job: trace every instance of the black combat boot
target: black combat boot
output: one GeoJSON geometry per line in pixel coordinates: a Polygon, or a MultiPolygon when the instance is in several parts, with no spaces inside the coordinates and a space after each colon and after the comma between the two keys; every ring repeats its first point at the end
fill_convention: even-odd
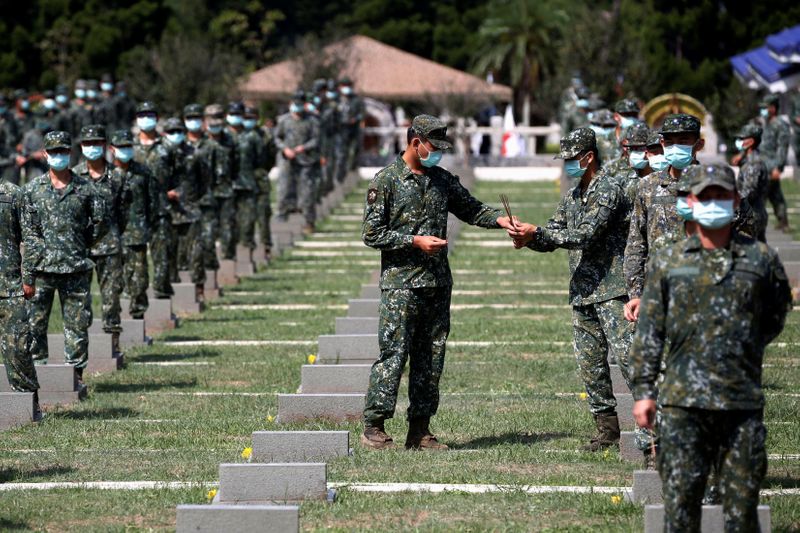
{"type": "Polygon", "coordinates": [[[365,428],[360,440],[361,444],[366,447],[377,450],[394,449],[396,446],[392,438],[385,432],[384,421],[381,420],[365,424],[365,428]]]}
{"type": "Polygon", "coordinates": [[[41,409],[40,405],[39,400],[38,390],[33,393],[33,414],[32,418],[33,422],[39,422],[43,420],[44,414],[41,409]]]}
{"type": "Polygon", "coordinates": [[[78,377],[78,396],[79,400],[85,400],[88,396],[88,388],[85,384],[83,380],[84,368],[76,369],[75,370],[78,377]]]}
{"type": "Polygon", "coordinates": [[[619,445],[620,433],[619,422],[616,413],[611,414],[602,414],[594,416],[597,429],[597,434],[591,438],[590,443],[582,447],[583,451],[595,452],[603,450],[610,447],[619,445]]]}
{"type": "Polygon", "coordinates": [[[123,354],[120,344],[120,332],[114,332],[111,334],[112,348],[112,353],[114,357],[121,357],[123,354]]]}

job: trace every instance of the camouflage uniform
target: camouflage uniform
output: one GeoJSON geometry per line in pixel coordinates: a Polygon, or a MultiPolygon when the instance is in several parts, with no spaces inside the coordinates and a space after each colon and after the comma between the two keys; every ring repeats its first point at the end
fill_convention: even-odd
{"type": "MultiPolygon", "coordinates": [[[[187,144],[192,148],[198,167],[200,183],[198,192],[200,196],[197,203],[200,211],[199,230],[199,238],[202,244],[202,263],[204,269],[215,270],[219,268],[219,264],[216,252],[216,238],[218,223],[218,204],[214,194],[214,190],[216,183],[216,153],[213,141],[201,131],[198,131],[199,139],[193,141],[191,137],[187,138],[187,144]]],[[[189,104],[184,109],[184,121],[187,125],[189,120],[203,121],[203,107],[198,104],[189,104]]]]}
{"type": "MultiPolygon", "coordinates": [[[[697,235],[664,248],[652,258],[643,297],[638,329],[631,349],[633,392],[635,400],[657,399],[664,409],[659,427],[661,446],[657,461],[662,480],[666,515],[664,531],[699,531],[703,492],[712,464],[719,464],[719,479],[727,531],[758,531],[757,509],[760,485],[766,472],[765,428],[763,424],[764,397],[761,384],[762,361],[765,346],[780,333],[791,304],[791,295],[785,272],[775,252],[764,244],[734,232],[729,247],[705,251],[697,235]],[[666,346],[666,374],[658,392],[655,388],[666,346]]],[[[710,173],[698,173],[705,182],[692,189],[718,184],[720,177],[708,178],[709,174],[722,172],[719,166],[710,173]]],[[[731,171],[724,179],[733,187],[734,179],[731,171]]]]}
{"type": "Polygon", "coordinates": [[[5,96],[0,93],[0,181],[6,181],[13,182],[16,175],[16,147],[18,140],[18,135],[17,126],[12,114],[9,109],[9,103],[5,96]]]}
{"type": "MultiPolygon", "coordinates": [[[[761,157],[757,148],[753,148],[739,162],[740,169],[737,179],[737,190],[744,201],[739,208],[735,225],[736,229],[749,235],[761,241],[766,242],[765,234],[768,221],[768,216],[766,205],[769,176],[768,170],[761,157]]],[[[762,129],[756,125],[748,124],[737,134],[737,138],[742,139],[752,138],[757,142],[761,140],[762,129]]]]}
{"type": "MultiPolygon", "coordinates": [[[[337,108],[338,128],[338,134],[335,138],[336,148],[336,161],[335,168],[336,178],[339,183],[343,182],[349,170],[354,168],[358,154],[360,139],[360,124],[364,117],[364,102],[360,97],[354,94],[346,95],[341,90],[337,108]]],[[[339,84],[350,88],[353,84],[347,79],[343,79],[339,84]]]]}
{"type": "Polygon", "coordinates": [[[32,275],[28,272],[23,273],[20,247],[22,240],[20,195],[17,186],[0,180],[0,270],[0,333],[0,350],[11,390],[22,392],[34,392],[40,388],[29,348],[29,340],[28,317],[22,287],[23,281],[31,286],[34,281],[32,275]]]}
{"type": "Polygon", "coordinates": [[[590,91],[584,87],[577,87],[575,90],[577,100],[566,107],[562,116],[561,123],[561,131],[566,133],[589,125],[587,113],[587,107],[582,107],[578,105],[578,101],[584,103],[588,106],[588,101],[591,96],[590,91]]]}
{"type": "MultiPolygon", "coordinates": [[[[161,203],[154,177],[146,166],[131,159],[125,169],[118,164],[113,171],[115,179],[121,182],[123,190],[120,227],[123,250],[123,282],[125,290],[130,298],[129,312],[132,318],[142,319],[149,306],[147,291],[149,283],[149,269],[147,261],[147,246],[152,228],[154,228],[160,215],[161,203]]],[[[128,130],[122,130],[114,133],[111,140],[114,147],[133,147],[133,137],[128,130]]]]}
{"type": "Polygon", "coordinates": [[[601,164],[604,164],[618,158],[622,155],[622,148],[616,137],[616,123],[610,110],[606,109],[600,109],[592,112],[589,116],[590,128],[595,132],[597,148],[599,152],[601,164]]]}
{"type": "MultiPolygon", "coordinates": [[[[616,425],[615,440],[619,438],[616,417],[616,400],[613,394],[608,359],[616,360],[627,382],[628,377],[628,351],[634,327],[623,319],[623,308],[627,300],[625,282],[622,271],[622,263],[627,233],[627,213],[625,192],[620,183],[600,169],[583,191],[580,183],[563,197],[554,215],[544,227],[539,227],[528,247],[536,251],[549,252],[561,247],[568,250],[571,277],[570,282],[570,302],[573,307],[574,347],[579,370],[588,398],[590,411],[595,418],[601,433],[606,424],[616,425]]],[[[596,148],[595,134],[591,129],[581,128],[572,132],[561,141],[561,158],[569,159],[596,148]]]]}
{"type": "MultiPolygon", "coordinates": [[[[790,133],[789,125],[778,115],[772,118],[764,120],[762,138],[759,148],[761,156],[770,174],[775,168],[782,172],[786,164],[790,133]]],[[[781,227],[788,225],[788,219],[785,199],[781,187],[780,180],[770,179],[768,183],[768,198],[781,227]]],[[[772,95],[764,99],[763,105],[778,105],[778,100],[776,96],[772,95]]]]}
{"type": "MultiPolygon", "coordinates": [[[[214,172],[214,197],[217,203],[217,212],[218,216],[216,228],[221,247],[223,258],[228,259],[235,259],[235,244],[236,220],[235,197],[233,187],[236,166],[235,159],[235,147],[231,138],[223,129],[224,119],[223,107],[217,103],[205,107],[204,113],[208,126],[210,148],[213,152],[214,172]],[[219,128],[218,132],[214,133],[213,128],[219,128]]],[[[206,266],[211,262],[211,257],[207,257],[206,266]]],[[[213,256],[216,261],[216,249],[213,256]]]]}
{"type": "MultiPolygon", "coordinates": [[[[277,125],[275,133],[275,145],[281,154],[286,147],[292,149],[302,145],[306,150],[296,155],[291,161],[283,157],[278,190],[278,216],[284,220],[292,209],[289,198],[292,188],[298,188],[299,194],[300,206],[305,216],[306,224],[312,226],[316,221],[314,171],[314,165],[318,164],[319,160],[317,148],[319,140],[319,125],[317,120],[308,116],[302,112],[298,117],[293,114],[283,115],[277,125]]],[[[302,106],[302,102],[294,103],[302,106]]]]}
{"type": "Polygon", "coordinates": [[[791,97],[790,104],[789,118],[793,134],[792,139],[792,143],[795,156],[795,161],[796,165],[795,176],[796,177],[800,171],[800,123],[797,122],[800,120],[800,89],[796,89],[791,97]]]}
{"type": "MultiPolygon", "coordinates": [[[[90,277],[94,265],[89,256],[90,248],[103,237],[107,231],[105,211],[102,198],[97,192],[93,184],[71,172],[71,181],[64,189],[56,190],[51,183],[49,174],[45,174],[29,182],[22,191],[23,236],[25,247],[23,271],[33,274],[36,287],[35,295],[28,302],[29,320],[31,332],[31,350],[35,360],[46,362],[48,358],[47,332],[50,312],[55,292],[59,291],[64,325],[66,362],[81,370],[87,365],[88,330],[92,320],[90,277]]],[[[72,138],[65,132],[50,132],[45,139],[45,149],[70,149],[72,138]]]]}
{"type": "Polygon", "coordinates": [[[265,249],[265,253],[269,256],[272,244],[270,222],[272,215],[272,211],[270,199],[271,193],[271,185],[269,177],[269,171],[274,160],[272,145],[273,138],[271,130],[264,128],[259,128],[257,124],[258,112],[255,108],[247,106],[245,110],[245,118],[257,121],[250,132],[255,135],[257,152],[257,165],[254,172],[257,184],[258,191],[256,203],[256,222],[259,228],[259,237],[265,249]]]}
{"type": "MultiPolygon", "coordinates": [[[[255,246],[255,226],[257,218],[257,204],[258,184],[256,180],[256,173],[259,163],[261,140],[256,132],[246,130],[239,126],[238,128],[229,130],[233,138],[236,154],[236,171],[233,186],[236,199],[237,234],[237,240],[241,245],[253,250],[255,246]]],[[[229,108],[229,113],[235,112],[240,116],[244,116],[244,106],[239,103],[233,103],[229,108]]]]}
{"type": "Polygon", "coordinates": [[[329,83],[327,92],[328,96],[324,102],[320,115],[320,134],[321,144],[320,149],[321,157],[325,162],[322,170],[323,180],[321,187],[322,194],[326,194],[334,189],[336,156],[337,137],[339,133],[338,125],[339,121],[338,112],[338,94],[334,83],[329,83]]]}
{"type": "MultiPolygon", "coordinates": [[[[439,400],[439,382],[444,364],[446,339],[449,333],[449,306],[452,282],[446,249],[431,257],[412,246],[414,235],[431,235],[446,239],[448,210],[467,223],[488,228],[498,228],[496,220],[503,213],[477,201],[460,183],[458,177],[439,167],[430,168],[422,175],[413,173],[400,156],[393,163],[379,172],[372,180],[366,198],[362,235],[365,244],[381,251],[381,298],[379,316],[379,338],[380,354],[372,369],[364,413],[365,426],[374,426],[393,416],[402,372],[410,356],[409,406],[408,420],[428,418],[437,412],[439,400]]],[[[434,117],[422,115],[415,118],[411,126],[439,149],[447,149],[444,124],[434,117]]]]}

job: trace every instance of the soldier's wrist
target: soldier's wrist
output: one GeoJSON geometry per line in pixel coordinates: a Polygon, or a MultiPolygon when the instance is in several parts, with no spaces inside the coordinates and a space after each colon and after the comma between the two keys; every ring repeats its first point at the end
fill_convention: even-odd
{"type": "Polygon", "coordinates": [[[657,392],[655,386],[652,384],[637,384],[639,385],[634,385],[632,393],[635,401],[644,400],[657,400],[657,392]]]}

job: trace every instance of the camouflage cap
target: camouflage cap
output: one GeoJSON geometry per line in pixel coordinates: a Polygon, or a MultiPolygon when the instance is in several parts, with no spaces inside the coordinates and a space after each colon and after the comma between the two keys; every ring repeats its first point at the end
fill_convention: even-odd
{"type": "Polygon", "coordinates": [[[301,89],[297,89],[299,90],[296,90],[293,96],[292,100],[297,103],[301,103],[305,102],[306,95],[304,91],[301,89]]]}
{"type": "Polygon", "coordinates": [[[633,99],[626,98],[616,102],[614,107],[614,111],[619,114],[626,114],[635,113],[638,115],[640,111],[639,105],[637,101],[633,99]]]}
{"type": "Polygon", "coordinates": [[[58,95],[67,95],[69,94],[69,90],[67,86],[63,84],[60,84],[56,86],[55,90],[55,94],[58,95]]]}
{"type": "Polygon", "coordinates": [[[74,88],[77,89],[85,89],[86,87],[86,80],[82,79],[77,79],[74,84],[74,88]]]}
{"type": "Polygon", "coordinates": [[[603,108],[605,109],[600,109],[591,113],[589,117],[590,123],[596,125],[607,127],[615,127],[616,125],[613,114],[610,110],[603,108]]]}
{"type": "Polygon", "coordinates": [[[419,136],[429,141],[435,147],[441,150],[448,150],[452,148],[452,144],[446,139],[447,125],[443,121],[438,118],[431,115],[418,115],[413,119],[411,127],[419,136]]]}
{"type": "Polygon", "coordinates": [[[696,195],[701,193],[706,188],[712,186],[719,186],[726,190],[731,191],[736,190],[736,184],[734,172],[727,164],[718,164],[700,165],[696,165],[700,168],[692,172],[691,188],[691,192],[696,195]]]}
{"type": "Polygon", "coordinates": [[[666,116],[659,132],[660,134],[679,133],[695,133],[699,134],[701,125],[699,119],[692,115],[681,113],[677,114],[671,114],[666,116]]]}
{"type": "Polygon", "coordinates": [[[113,133],[111,137],[111,144],[114,146],[125,147],[129,146],[133,146],[134,141],[133,138],[133,134],[128,130],[118,130],[113,133]]]}
{"type": "Polygon", "coordinates": [[[745,125],[736,133],[735,138],[742,139],[753,138],[759,140],[761,139],[763,131],[761,127],[753,123],[749,123],[745,125]]]}
{"type": "Polygon", "coordinates": [[[589,128],[579,128],[570,132],[567,136],[562,138],[560,142],[560,152],[553,159],[570,159],[575,157],[584,151],[596,149],[596,137],[594,131],[589,128]]]}
{"type": "Polygon", "coordinates": [[[349,86],[353,84],[351,79],[347,77],[344,77],[339,80],[339,85],[344,85],[349,86]]]}
{"type": "Polygon", "coordinates": [[[80,142],[91,141],[106,141],[106,130],[104,125],[96,124],[88,125],[82,127],[80,131],[80,142]]]}
{"type": "Polygon", "coordinates": [[[176,117],[171,117],[166,120],[163,130],[165,132],[182,131],[186,130],[185,126],[183,122],[180,118],[176,117]]]}
{"type": "Polygon", "coordinates": [[[337,88],[336,81],[333,79],[328,79],[327,82],[327,90],[331,91],[335,91],[337,88]]]}
{"type": "Polygon", "coordinates": [[[113,76],[109,73],[104,73],[101,77],[101,81],[104,82],[113,82],[113,76]]]}
{"type": "Polygon", "coordinates": [[[235,101],[228,104],[227,113],[235,115],[240,115],[244,113],[244,104],[241,102],[235,101]]]}
{"type": "Polygon", "coordinates": [[[14,92],[14,98],[17,99],[26,99],[28,96],[28,92],[24,89],[16,89],[14,92]]]}
{"type": "Polygon", "coordinates": [[[211,118],[224,118],[224,111],[222,105],[218,104],[210,104],[205,107],[204,112],[204,116],[211,118]]]}
{"type": "Polygon", "coordinates": [[[183,108],[183,117],[202,117],[204,113],[203,112],[203,105],[196,103],[192,103],[187,105],[183,108]]]}
{"type": "Polygon", "coordinates": [[[48,150],[65,149],[70,150],[72,145],[72,140],[70,134],[65,131],[51,131],[44,136],[44,148],[47,152],[48,150]]]}
{"type": "Polygon", "coordinates": [[[651,131],[649,127],[645,123],[637,122],[628,128],[625,134],[623,141],[627,146],[647,146],[651,131]]]}
{"type": "Polygon", "coordinates": [[[136,114],[158,114],[158,110],[155,104],[152,101],[146,100],[137,105],[136,110],[136,114]]]}
{"type": "Polygon", "coordinates": [[[317,92],[321,92],[319,91],[325,90],[326,86],[327,83],[325,79],[319,78],[320,79],[315,79],[312,85],[312,91],[316,93],[317,92]]]}
{"type": "Polygon", "coordinates": [[[659,145],[661,145],[663,138],[660,133],[656,131],[651,129],[649,131],[648,138],[646,144],[649,147],[659,145]]]}
{"type": "Polygon", "coordinates": [[[682,173],[676,185],[676,192],[683,196],[688,195],[691,191],[692,184],[702,167],[701,165],[689,165],[682,173]]]}
{"type": "Polygon", "coordinates": [[[779,96],[775,94],[767,94],[761,101],[760,106],[764,107],[769,106],[774,106],[779,107],[779,96]]]}
{"type": "Polygon", "coordinates": [[[99,84],[98,80],[94,79],[91,79],[86,81],[86,86],[87,90],[95,90],[99,89],[99,84]]]}
{"type": "Polygon", "coordinates": [[[43,97],[46,99],[52,99],[55,95],[55,93],[51,90],[47,90],[43,92],[43,97]]]}
{"type": "Polygon", "coordinates": [[[258,117],[259,115],[259,109],[254,106],[246,105],[244,108],[244,116],[249,117],[258,117]]]}

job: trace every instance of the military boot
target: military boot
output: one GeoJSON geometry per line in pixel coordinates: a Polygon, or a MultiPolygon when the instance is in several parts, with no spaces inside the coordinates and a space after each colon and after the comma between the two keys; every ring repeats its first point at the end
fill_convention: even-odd
{"type": "Polygon", "coordinates": [[[41,409],[40,405],[39,400],[38,390],[33,393],[33,413],[32,418],[33,422],[39,422],[43,420],[44,414],[41,409]]]}
{"type": "Polygon", "coordinates": [[[79,400],[85,400],[88,396],[88,388],[83,381],[83,377],[84,369],[80,368],[81,369],[75,369],[78,377],[78,396],[79,400]]]}
{"type": "Polygon", "coordinates": [[[205,299],[204,292],[204,285],[202,284],[195,284],[195,299],[197,303],[204,303],[205,299]]]}
{"type": "Polygon", "coordinates": [[[308,224],[303,227],[302,231],[303,235],[309,236],[313,234],[316,227],[312,224],[308,224]]]}
{"type": "Polygon", "coordinates": [[[113,332],[111,335],[112,349],[112,353],[114,357],[118,357],[123,355],[120,344],[120,332],[113,332]]]}
{"type": "Polygon", "coordinates": [[[597,429],[597,434],[591,438],[590,443],[582,447],[583,451],[596,452],[610,447],[619,445],[620,433],[618,418],[615,412],[614,414],[602,414],[594,416],[597,429]]]}
{"type": "Polygon", "coordinates": [[[360,441],[363,446],[377,450],[391,449],[396,447],[396,446],[392,438],[385,432],[384,421],[377,421],[365,425],[364,431],[360,439],[360,441]]]}
{"type": "Polygon", "coordinates": [[[409,428],[405,444],[406,449],[441,451],[447,450],[448,446],[438,442],[437,438],[431,433],[429,427],[430,419],[428,416],[409,420],[409,428]]]}
{"type": "Polygon", "coordinates": [[[656,456],[649,449],[643,452],[644,459],[643,464],[644,470],[656,470],[656,456]]]}
{"type": "Polygon", "coordinates": [[[264,263],[269,264],[272,258],[271,255],[271,251],[270,247],[265,246],[264,253],[264,263]]]}

